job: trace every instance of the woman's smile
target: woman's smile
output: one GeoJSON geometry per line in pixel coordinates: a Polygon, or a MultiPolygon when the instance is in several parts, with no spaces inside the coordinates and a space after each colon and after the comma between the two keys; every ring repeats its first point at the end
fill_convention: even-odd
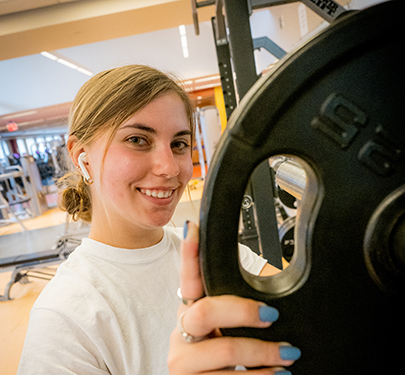
{"type": "Polygon", "coordinates": [[[161,199],[166,199],[172,196],[175,189],[171,189],[167,190],[168,189],[163,190],[159,189],[147,189],[139,188],[136,190],[138,190],[143,194],[149,197],[151,197],[161,199]]]}
{"type": "MultiPolygon", "coordinates": [[[[180,193],[178,188],[137,188],[136,190],[141,194],[142,198],[146,200],[147,202],[153,205],[158,206],[162,208],[171,204],[173,201],[175,205],[177,205],[178,199],[178,195],[180,193]]],[[[183,188],[181,192],[182,194],[183,188]]]]}

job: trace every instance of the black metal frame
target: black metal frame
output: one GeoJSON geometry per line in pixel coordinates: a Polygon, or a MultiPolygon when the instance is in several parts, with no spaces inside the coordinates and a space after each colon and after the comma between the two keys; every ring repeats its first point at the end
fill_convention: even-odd
{"type": "MultiPolygon", "coordinates": [[[[197,8],[216,4],[216,15],[212,20],[216,49],[227,118],[229,118],[237,104],[237,95],[240,101],[258,79],[254,57],[254,50],[263,47],[280,59],[286,52],[266,37],[252,40],[249,17],[254,9],[295,2],[299,0],[228,0],[202,1],[192,0],[193,15],[196,34],[199,35],[197,8]],[[223,8],[225,12],[223,16],[223,8]]],[[[259,165],[253,173],[246,191],[244,202],[249,202],[241,211],[244,227],[239,240],[267,259],[269,263],[282,270],[282,249],[278,233],[278,226],[274,199],[277,195],[272,168],[265,162],[259,165]],[[261,247],[262,243],[266,243],[266,247],[261,247]]],[[[333,0],[300,0],[306,5],[327,21],[331,22],[346,10],[333,0]]]]}
{"type": "MultiPolygon", "coordinates": [[[[263,163],[256,168],[251,178],[246,194],[250,196],[254,203],[249,208],[241,211],[243,222],[249,218],[250,224],[248,228],[244,228],[240,237],[240,241],[248,246],[257,253],[261,254],[271,264],[282,270],[282,252],[278,234],[278,228],[274,202],[275,192],[274,181],[271,177],[271,171],[268,163],[263,163]],[[267,246],[261,246],[264,242],[267,246]]],[[[236,86],[240,101],[258,79],[254,57],[254,46],[252,38],[249,18],[250,10],[247,1],[224,0],[226,22],[229,32],[229,42],[233,68],[236,75],[236,86]]]]}

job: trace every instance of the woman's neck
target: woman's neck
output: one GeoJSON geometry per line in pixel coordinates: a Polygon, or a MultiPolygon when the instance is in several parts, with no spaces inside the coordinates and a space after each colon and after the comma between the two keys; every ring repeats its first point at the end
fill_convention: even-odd
{"type": "Polygon", "coordinates": [[[155,245],[161,241],[163,237],[163,228],[159,227],[155,228],[141,228],[128,225],[128,222],[119,224],[121,223],[114,222],[114,225],[107,221],[99,222],[97,219],[93,218],[89,235],[89,238],[102,243],[115,247],[130,249],[136,249],[149,247],[155,245]]]}

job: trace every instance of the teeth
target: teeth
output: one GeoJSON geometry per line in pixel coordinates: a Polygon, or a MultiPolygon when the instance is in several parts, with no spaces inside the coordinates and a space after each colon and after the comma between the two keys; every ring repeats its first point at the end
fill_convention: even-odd
{"type": "Polygon", "coordinates": [[[141,189],[140,191],[144,194],[148,196],[160,198],[166,198],[170,197],[173,193],[173,190],[167,191],[151,190],[145,189],[147,190],[141,189]]]}

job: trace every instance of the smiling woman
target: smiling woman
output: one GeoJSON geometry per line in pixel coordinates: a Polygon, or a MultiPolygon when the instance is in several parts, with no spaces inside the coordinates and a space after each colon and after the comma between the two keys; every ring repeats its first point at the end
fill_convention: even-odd
{"type": "MultiPolygon", "coordinates": [[[[74,168],[59,181],[61,192],[61,205],[74,219],[91,222],[90,233],[60,267],[33,307],[18,374],[132,374],[179,374],[201,374],[237,364],[270,367],[291,364],[294,358],[281,355],[290,350],[288,346],[251,339],[229,339],[218,336],[218,328],[236,326],[268,327],[279,315],[275,309],[258,302],[237,297],[203,298],[198,257],[198,227],[191,223],[187,224],[188,233],[180,254],[181,240],[174,229],[167,226],[192,174],[193,108],[186,92],[168,75],[146,66],[132,65],[107,71],[93,77],[82,87],[73,103],[70,116],[70,130],[67,146],[74,168]],[[200,299],[192,307],[180,306],[177,291],[180,284],[185,293],[182,298],[200,299]],[[179,329],[176,329],[176,317],[179,310],[179,329]],[[200,336],[205,340],[191,340],[200,336]],[[230,349],[231,355],[222,356],[230,349]]],[[[250,252],[248,272],[259,274],[266,261],[250,252]]]]}
{"type": "Polygon", "coordinates": [[[192,176],[191,141],[191,125],[184,106],[179,96],[174,93],[166,93],[153,100],[120,125],[109,143],[108,152],[104,152],[107,141],[106,133],[84,147],[74,147],[76,140],[72,139],[73,158],[82,152],[87,152],[88,170],[94,181],[91,190],[93,205],[93,215],[90,238],[114,246],[125,248],[143,247],[154,245],[162,239],[163,233],[162,227],[169,222],[188,182],[192,176]],[[117,223],[112,227],[111,222],[117,223]]]}
{"type": "MultiPolygon", "coordinates": [[[[98,147],[102,147],[97,154],[99,161],[103,163],[107,151],[119,128],[121,133],[127,129],[128,143],[131,134],[128,128],[132,128],[137,124],[130,120],[131,116],[157,98],[170,92],[177,94],[177,98],[184,104],[182,108],[188,125],[186,130],[190,135],[189,143],[194,133],[193,106],[184,90],[176,84],[175,78],[149,67],[137,65],[130,65],[117,69],[113,69],[100,73],[91,79],[81,88],[72,105],[69,121],[69,152],[77,158],[94,140],[102,138],[103,144],[97,142],[98,147]]],[[[71,214],[74,220],[82,219],[88,222],[92,220],[91,190],[83,181],[79,169],[67,174],[58,182],[63,190],[60,206],[71,214]]],[[[138,142],[144,142],[140,136],[138,142]]],[[[143,124],[144,131],[148,127],[143,124]]],[[[138,125],[138,131],[143,127],[138,125]]],[[[118,163],[116,167],[123,164],[118,163]]]]}

